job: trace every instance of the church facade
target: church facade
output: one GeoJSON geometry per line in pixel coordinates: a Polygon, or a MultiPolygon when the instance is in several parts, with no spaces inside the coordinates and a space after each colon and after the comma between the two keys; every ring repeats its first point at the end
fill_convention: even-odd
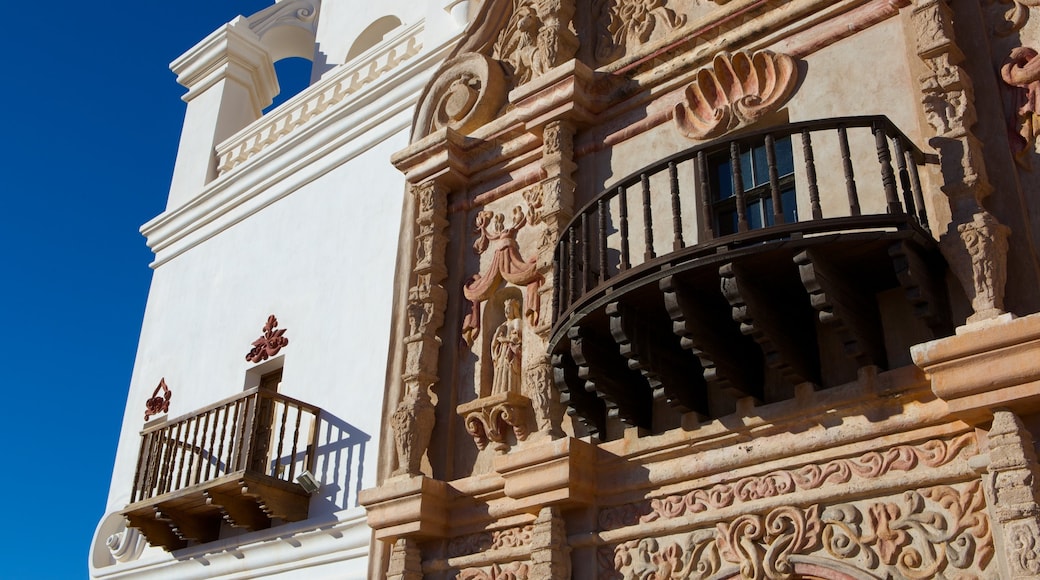
{"type": "Polygon", "coordinates": [[[486,0],[470,5],[403,7],[389,21],[379,8],[283,2],[217,32],[172,65],[189,91],[186,123],[167,212],[144,226],[156,267],[109,503],[91,553],[93,576],[229,577],[301,574],[404,579],[731,578],[771,579],[1040,578],[1040,502],[1035,438],[1040,430],[1040,188],[1038,115],[1040,18],[1029,2],[960,0],[486,0]],[[267,115],[243,115],[243,104],[268,100],[262,56],[275,60],[308,43],[317,48],[313,86],[267,115]]]}

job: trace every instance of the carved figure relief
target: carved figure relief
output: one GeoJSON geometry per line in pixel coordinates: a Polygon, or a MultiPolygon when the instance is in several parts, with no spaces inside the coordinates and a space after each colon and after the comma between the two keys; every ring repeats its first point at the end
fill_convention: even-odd
{"type": "Polygon", "coordinates": [[[971,286],[965,286],[975,312],[968,321],[980,320],[1004,313],[1003,297],[1006,280],[1006,259],[1010,229],[997,221],[995,217],[987,212],[978,212],[972,221],[958,225],[957,230],[970,258],[971,278],[971,286]]]}
{"type": "Polygon", "coordinates": [[[1001,77],[1009,87],[1012,97],[1013,112],[1009,111],[1009,140],[1012,152],[1018,165],[1024,169],[1031,169],[1030,153],[1037,150],[1040,145],[1037,140],[1040,136],[1040,60],[1036,51],[1028,47],[1018,47],[1013,49],[1001,69],[1001,77]]]}
{"type": "Polygon", "coordinates": [[[170,401],[172,397],[172,393],[166,384],[163,376],[153,392],[152,397],[147,400],[145,404],[146,409],[144,415],[144,420],[147,421],[153,416],[162,413],[168,413],[170,401]],[[161,389],[162,395],[159,394],[161,389]]]}
{"type": "Polygon", "coordinates": [[[940,486],[904,492],[901,497],[875,501],[848,503],[825,507],[814,505],[808,507],[782,506],[761,514],[744,514],[730,521],[717,523],[714,529],[702,529],[686,534],[658,539],[640,539],[624,542],[613,548],[613,558],[601,553],[600,565],[619,573],[624,578],[684,579],[713,577],[736,565],[741,578],[779,580],[791,579],[799,570],[792,556],[813,554],[886,578],[944,578],[976,576],[987,571],[993,552],[992,536],[979,482],[975,481],[958,487],[940,486]]]}
{"type": "Polygon", "coordinates": [[[519,302],[514,299],[507,299],[504,303],[504,308],[506,319],[496,330],[491,342],[491,352],[494,363],[493,372],[492,394],[496,394],[512,392],[519,393],[521,385],[522,342],[522,321],[519,302]]]}
{"type": "Polygon", "coordinates": [[[609,63],[624,55],[627,50],[648,42],[656,29],[667,33],[686,24],[686,16],[677,14],[666,6],[666,0],[597,0],[595,13],[600,16],[597,24],[598,32],[596,40],[596,57],[601,64],[609,63]]]}
{"type": "Polygon", "coordinates": [[[289,341],[284,335],[287,329],[277,329],[278,323],[276,316],[272,314],[268,318],[266,323],[263,328],[263,334],[252,343],[253,348],[249,351],[245,357],[248,362],[259,363],[278,353],[283,348],[288,345],[289,341]]]}
{"type": "Polygon", "coordinates": [[[421,461],[431,438],[435,420],[435,410],[427,389],[420,386],[409,390],[391,417],[391,423],[399,464],[393,475],[420,473],[421,461]]]}
{"type": "Polygon", "coordinates": [[[721,53],[714,58],[712,65],[697,71],[696,80],[685,88],[685,100],[674,107],[674,117],[679,130],[690,139],[711,139],[733,130],[753,123],[766,114],[778,109],[789,97],[797,81],[797,67],[792,57],[767,51],[758,51],[753,53],[739,52],[733,54],[721,53]]]}
{"type": "Polygon", "coordinates": [[[522,84],[552,67],[551,55],[546,52],[554,44],[551,39],[541,39],[539,35],[549,32],[538,12],[538,3],[534,0],[517,0],[514,4],[513,12],[505,29],[503,29],[494,47],[494,57],[508,64],[517,84],[522,84]]]}
{"type": "Polygon", "coordinates": [[[479,256],[487,250],[491,242],[497,242],[491,262],[485,270],[473,276],[463,289],[464,295],[471,303],[470,311],[463,323],[462,336],[471,347],[480,331],[480,304],[492,296],[504,281],[520,286],[526,286],[524,314],[530,324],[538,324],[540,301],[538,290],[542,282],[542,275],[538,272],[536,259],[525,260],[520,253],[516,238],[517,233],[528,221],[521,207],[516,206],[513,211],[512,222],[508,228],[504,226],[505,215],[488,211],[480,211],[476,218],[476,231],[478,238],[472,247],[479,256]]]}

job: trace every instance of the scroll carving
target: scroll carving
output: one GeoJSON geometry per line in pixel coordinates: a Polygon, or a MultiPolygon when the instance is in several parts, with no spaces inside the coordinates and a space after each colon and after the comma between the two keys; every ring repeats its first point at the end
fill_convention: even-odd
{"type": "Polygon", "coordinates": [[[459,406],[456,411],[463,417],[467,431],[473,438],[478,448],[482,450],[490,443],[495,443],[494,449],[499,452],[505,452],[509,447],[507,437],[510,430],[519,442],[525,440],[529,434],[526,409],[531,405],[529,399],[512,391],[481,398],[459,406]]]}
{"type": "Polygon", "coordinates": [[[263,328],[263,334],[252,343],[253,348],[246,354],[246,360],[250,362],[257,363],[261,362],[275,355],[283,348],[288,345],[289,341],[284,335],[287,329],[277,329],[278,325],[277,318],[272,314],[268,318],[266,323],[263,328]]]}
{"type": "Polygon", "coordinates": [[[995,6],[998,10],[1002,10],[999,20],[992,30],[998,36],[1008,36],[1022,29],[1028,21],[1030,8],[1040,6],[1040,1],[1036,0],[989,0],[983,3],[995,6]]]}
{"type": "Polygon", "coordinates": [[[977,576],[987,572],[993,553],[992,535],[979,481],[958,487],[940,486],[906,492],[901,497],[878,501],[847,503],[826,507],[815,505],[804,508],[786,505],[762,514],[744,514],[731,521],[717,523],[714,529],[700,529],[687,534],[656,539],[639,539],[621,543],[614,548],[613,559],[601,558],[601,566],[609,566],[623,578],[687,579],[726,576],[725,568],[736,565],[742,578],[761,580],[787,580],[799,573],[793,556],[812,555],[819,561],[825,558],[883,577],[908,578],[945,578],[977,576]]]}
{"type": "Polygon", "coordinates": [[[508,228],[504,226],[504,214],[481,210],[477,215],[475,232],[479,235],[473,247],[478,256],[487,250],[491,242],[497,242],[491,262],[484,271],[473,276],[463,289],[464,295],[471,303],[471,308],[463,323],[462,334],[467,344],[472,346],[480,331],[480,304],[490,298],[504,281],[520,286],[526,286],[524,314],[531,325],[538,323],[540,303],[539,288],[544,278],[538,271],[536,259],[526,260],[521,256],[516,239],[517,233],[528,221],[521,207],[517,206],[513,211],[512,223],[508,228]]]}
{"type": "Polygon", "coordinates": [[[671,519],[728,507],[740,503],[816,489],[824,486],[849,483],[855,478],[874,479],[892,472],[908,472],[920,466],[934,468],[977,453],[974,434],[966,433],[950,440],[931,440],[916,446],[904,445],[893,447],[883,451],[873,451],[854,458],[836,460],[820,464],[811,464],[795,469],[772,472],[761,476],[746,477],[731,483],[721,483],[710,488],[693,490],[687,493],[652,499],[647,502],[602,509],[599,518],[602,529],[612,529],[665,519],[671,519]]]}
{"type": "Polygon", "coordinates": [[[124,526],[122,530],[116,533],[109,535],[106,539],[106,546],[116,561],[123,563],[132,561],[138,559],[147,545],[147,541],[137,528],[129,527],[124,526]]]}
{"type": "Polygon", "coordinates": [[[596,42],[596,57],[600,63],[606,64],[624,55],[628,49],[648,42],[655,31],[659,29],[666,33],[683,26],[686,22],[686,15],[680,15],[666,6],[666,0],[599,0],[596,14],[599,14],[598,31],[596,42]]]}
{"type": "Polygon", "coordinates": [[[526,546],[531,544],[534,531],[534,524],[529,524],[524,526],[469,535],[452,539],[448,545],[448,557],[455,557],[473,554],[493,550],[526,546]]]}
{"type": "Polygon", "coordinates": [[[1013,111],[1009,111],[1009,140],[1012,152],[1019,166],[1027,170],[1031,169],[1030,153],[1037,150],[1040,133],[1040,60],[1036,51],[1028,47],[1015,47],[1000,70],[1003,81],[1008,85],[1013,96],[1013,111]]]}
{"type": "Polygon", "coordinates": [[[146,409],[144,415],[144,420],[147,421],[153,416],[162,413],[168,413],[170,401],[172,397],[172,393],[166,384],[163,376],[153,392],[152,397],[147,400],[145,404],[146,409]],[[160,396],[160,389],[162,393],[160,396]]]}
{"type": "Polygon", "coordinates": [[[480,53],[464,53],[446,62],[426,92],[417,113],[415,125],[416,137],[424,136],[443,128],[449,128],[465,135],[492,119],[505,103],[507,89],[503,70],[497,62],[480,53]]]}
{"type": "Polygon", "coordinates": [[[788,99],[797,81],[797,66],[791,56],[765,51],[739,52],[733,54],[721,53],[714,58],[712,65],[697,71],[696,80],[686,87],[684,102],[677,104],[674,109],[675,121],[679,129],[687,138],[700,140],[715,138],[727,132],[753,123],[763,116],[775,110],[788,99]]]}
{"type": "Polygon", "coordinates": [[[528,577],[528,564],[520,562],[513,563],[504,565],[494,564],[486,568],[468,568],[460,571],[456,578],[458,580],[526,580],[528,577]]]}

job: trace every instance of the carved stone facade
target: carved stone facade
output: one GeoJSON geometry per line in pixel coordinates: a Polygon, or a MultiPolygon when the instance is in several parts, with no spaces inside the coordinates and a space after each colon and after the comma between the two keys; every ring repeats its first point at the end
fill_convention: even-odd
{"type": "MultiPolygon", "coordinates": [[[[403,366],[404,397],[386,412],[398,443],[397,458],[384,460],[380,485],[361,494],[376,538],[390,549],[372,577],[449,579],[684,578],[996,578],[1040,573],[1036,461],[1032,440],[1040,407],[1040,318],[1023,307],[1022,276],[1007,257],[1035,233],[1009,228],[1007,206],[1025,192],[1000,189],[1006,173],[1024,167],[1010,143],[993,140],[987,102],[1005,82],[1032,95],[1031,53],[1019,51],[1002,76],[968,49],[977,30],[946,0],[905,3],[757,3],[638,0],[596,0],[583,12],[567,1],[488,0],[421,96],[410,145],[392,158],[416,194],[418,220],[407,220],[399,266],[412,284],[398,299],[407,332],[393,349],[403,366]]],[[[1035,123],[1035,110],[1019,105],[1016,123],[1035,123]]],[[[1001,13],[1019,18],[1023,3],[1002,2],[1001,13]]]]}

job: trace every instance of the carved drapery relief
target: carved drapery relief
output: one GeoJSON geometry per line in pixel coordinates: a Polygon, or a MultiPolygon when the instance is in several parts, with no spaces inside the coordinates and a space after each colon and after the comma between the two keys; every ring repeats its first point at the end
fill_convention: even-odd
{"type": "Polygon", "coordinates": [[[529,567],[527,563],[519,562],[501,565],[495,564],[488,567],[478,568],[468,568],[460,571],[456,578],[458,580],[525,580],[529,577],[528,574],[529,567]]]}
{"type": "Polygon", "coordinates": [[[746,477],[730,483],[721,483],[709,488],[605,509],[600,512],[599,521],[601,528],[607,530],[666,519],[672,519],[723,508],[746,502],[818,489],[826,485],[837,485],[852,482],[855,478],[874,479],[892,472],[908,472],[919,467],[935,468],[978,453],[975,434],[966,433],[949,440],[931,440],[918,445],[901,445],[882,451],[872,451],[857,457],[807,465],[796,469],[777,471],[760,476],[746,477]]]}
{"type": "Polygon", "coordinates": [[[153,416],[162,413],[168,413],[172,393],[166,384],[163,376],[153,392],[152,397],[147,400],[145,404],[144,420],[147,421],[153,416]],[[160,389],[162,393],[160,396],[160,389]]]}
{"type": "Polygon", "coordinates": [[[1004,527],[1005,543],[1005,553],[1014,578],[1033,578],[1040,573],[1040,547],[1037,542],[1040,537],[1040,505],[1035,487],[1040,479],[1032,436],[1015,413],[1007,409],[996,409],[989,435],[989,489],[992,494],[996,519],[1004,527]]]}
{"type": "Polygon", "coordinates": [[[943,190],[950,199],[952,219],[949,230],[940,237],[940,248],[973,305],[975,312],[967,321],[975,322],[1003,314],[1004,276],[1007,255],[1006,246],[1007,229],[980,206],[992,189],[986,174],[981,144],[970,128],[977,122],[970,78],[959,65],[965,57],[955,43],[951,10],[944,0],[925,0],[914,5],[911,17],[915,30],[918,55],[929,70],[919,79],[926,118],[937,134],[929,142],[938,152],[944,180],[943,190]]]}
{"type": "Polygon", "coordinates": [[[598,15],[595,54],[600,64],[606,64],[622,56],[630,49],[648,42],[655,31],[666,34],[686,24],[686,16],[678,14],[666,6],[666,0],[595,0],[594,13],[598,15]]]}
{"type": "Polygon", "coordinates": [[[1020,167],[1027,170],[1031,169],[1030,153],[1036,151],[1040,145],[1037,141],[1040,136],[1040,84],[1040,60],[1036,51],[1028,47],[1018,47],[1012,50],[1001,69],[1001,77],[1008,86],[1013,98],[1012,106],[1013,110],[1008,110],[1009,138],[1011,149],[1016,161],[1020,167]]]}
{"type": "Polygon", "coordinates": [[[521,256],[516,239],[516,233],[528,223],[522,207],[518,206],[513,209],[512,223],[508,228],[504,226],[504,214],[487,211],[477,213],[475,232],[479,235],[473,247],[478,256],[484,254],[491,242],[497,242],[491,262],[485,270],[473,276],[463,289],[464,296],[471,302],[471,308],[463,323],[462,334],[465,341],[472,346],[480,332],[480,304],[489,299],[504,281],[520,286],[526,286],[525,307],[524,314],[530,324],[535,325],[539,320],[540,296],[538,291],[543,279],[537,268],[536,259],[526,260],[521,256]]]}
{"type": "Polygon", "coordinates": [[[600,551],[600,565],[622,578],[649,578],[668,579],[709,578],[737,567],[741,577],[751,579],[787,580],[796,574],[795,555],[812,555],[884,577],[909,578],[942,578],[965,577],[986,572],[993,555],[992,537],[978,481],[958,486],[939,486],[906,492],[900,497],[840,504],[828,507],[814,505],[807,507],[783,506],[761,514],[746,514],[714,527],[663,538],[639,539],[621,543],[610,552],[600,551]]]}
{"type": "Polygon", "coordinates": [[[289,341],[284,335],[287,329],[277,329],[278,325],[277,318],[272,314],[268,318],[263,328],[263,333],[259,338],[252,342],[252,348],[245,357],[248,362],[259,363],[275,355],[283,348],[288,345],[289,341]]]}
{"type": "Polygon", "coordinates": [[[447,294],[442,285],[447,273],[444,262],[447,240],[445,234],[447,206],[446,193],[433,182],[426,182],[412,187],[417,209],[415,247],[412,284],[408,292],[408,335],[404,339],[405,361],[402,375],[404,395],[391,417],[399,467],[392,474],[419,474],[423,455],[428,447],[435,420],[435,412],[430,390],[437,379],[437,356],[441,343],[437,333],[443,322],[447,294]]]}
{"type": "Polygon", "coordinates": [[[738,52],[733,54],[721,53],[714,58],[712,65],[697,72],[695,81],[686,87],[684,101],[674,107],[674,119],[681,133],[691,139],[701,140],[714,138],[733,130],[753,123],[763,116],[779,108],[789,97],[797,81],[797,67],[794,59],[787,55],[763,51],[751,52],[738,52]]]}

